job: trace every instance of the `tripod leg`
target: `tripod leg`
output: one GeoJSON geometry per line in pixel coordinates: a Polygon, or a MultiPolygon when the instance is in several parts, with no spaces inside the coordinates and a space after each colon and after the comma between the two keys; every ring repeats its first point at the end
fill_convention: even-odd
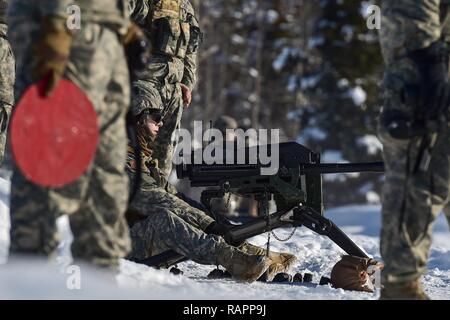
{"type": "Polygon", "coordinates": [[[325,218],[311,208],[307,207],[301,207],[297,209],[294,209],[294,220],[315,232],[321,235],[327,236],[331,240],[336,244],[348,254],[354,256],[368,258],[365,252],[360,249],[343,231],[330,220],[325,218]]]}

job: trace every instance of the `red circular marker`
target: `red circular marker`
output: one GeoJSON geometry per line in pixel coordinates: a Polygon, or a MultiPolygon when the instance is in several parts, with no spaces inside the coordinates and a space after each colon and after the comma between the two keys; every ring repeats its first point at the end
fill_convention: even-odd
{"type": "Polygon", "coordinates": [[[49,98],[41,95],[39,90],[44,82],[30,86],[26,91],[15,108],[11,122],[10,131],[11,147],[16,164],[27,179],[36,184],[46,187],[61,187],[78,179],[87,169],[94,159],[99,138],[97,116],[92,104],[86,95],[74,84],[67,80],[61,80],[49,98]]]}

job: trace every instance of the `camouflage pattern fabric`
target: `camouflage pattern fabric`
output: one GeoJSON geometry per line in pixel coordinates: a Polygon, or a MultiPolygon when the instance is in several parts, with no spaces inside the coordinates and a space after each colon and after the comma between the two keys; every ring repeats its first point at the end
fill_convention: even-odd
{"type": "MultiPolygon", "coordinates": [[[[127,212],[127,219],[131,229],[132,251],[128,258],[135,261],[142,260],[161,253],[168,250],[172,250],[200,264],[221,265],[231,272],[236,277],[242,277],[241,272],[245,273],[257,267],[259,261],[256,256],[266,256],[267,252],[262,248],[245,243],[238,247],[228,245],[222,237],[205,233],[206,230],[215,220],[207,213],[190,205],[188,200],[184,201],[176,195],[177,191],[167,181],[163,173],[158,167],[158,162],[151,157],[152,150],[143,148],[142,157],[143,161],[142,168],[143,175],[139,191],[131,203],[127,212]],[[241,266],[241,271],[235,271],[236,266],[241,266]]],[[[286,271],[295,260],[293,255],[270,252],[270,266],[273,274],[278,270],[282,272],[286,271]]],[[[133,147],[128,146],[127,169],[131,181],[134,181],[136,173],[136,161],[133,147]]]]}
{"type": "Polygon", "coordinates": [[[131,228],[132,250],[130,257],[133,259],[144,259],[171,249],[201,264],[216,264],[218,252],[226,246],[222,238],[212,235],[207,235],[204,231],[213,220],[202,212],[190,206],[186,203],[175,196],[168,193],[163,189],[156,188],[149,192],[142,193],[133,200],[130,209],[145,213],[146,218],[135,223],[131,228]]]}
{"type": "Polygon", "coordinates": [[[11,5],[8,9],[8,16],[14,17],[23,15],[37,17],[41,16],[54,15],[66,18],[70,14],[76,13],[73,9],[72,5],[78,6],[80,10],[82,23],[84,22],[99,23],[117,29],[124,28],[123,33],[129,24],[128,0],[98,0],[94,1],[90,0],[39,0],[37,4],[29,5],[27,0],[9,0],[15,5],[11,5]]]}
{"type": "Polygon", "coordinates": [[[385,60],[387,65],[402,57],[411,51],[427,47],[441,38],[440,8],[441,0],[411,0],[389,1],[382,1],[382,27],[380,31],[380,40],[385,60]]]}
{"type": "Polygon", "coordinates": [[[130,16],[130,19],[143,28],[144,28],[146,23],[146,19],[150,13],[150,4],[148,0],[127,0],[127,12],[130,16]]]}
{"type": "MultiPolygon", "coordinates": [[[[88,5],[94,1],[85,2],[81,12],[90,18],[98,15],[98,19],[84,20],[81,30],[75,32],[70,61],[65,76],[83,89],[92,102],[97,112],[101,135],[95,160],[86,174],[70,185],[56,189],[39,187],[27,181],[16,168],[13,173],[11,191],[11,253],[25,253],[52,254],[58,245],[56,218],[68,214],[73,235],[72,254],[75,259],[86,260],[95,264],[105,266],[117,266],[120,258],[126,256],[130,248],[129,233],[124,214],[126,209],[128,197],[128,180],[125,170],[127,139],[125,127],[125,116],[129,105],[130,93],[130,83],[124,51],[118,36],[119,25],[113,27],[109,24],[111,17],[111,8],[117,8],[117,0],[104,1],[105,9],[110,15],[105,23],[100,23],[102,12],[90,10],[88,5]]],[[[10,32],[9,36],[17,62],[16,98],[18,98],[32,82],[30,70],[33,64],[32,43],[39,35],[40,22],[38,18],[48,13],[56,14],[66,12],[60,8],[64,1],[28,1],[16,0],[11,2],[9,17],[10,32]]],[[[120,24],[127,25],[126,19],[120,24]]]]}
{"type": "MultiPolygon", "coordinates": [[[[218,254],[229,247],[221,237],[206,234],[204,231],[214,220],[204,212],[189,205],[175,195],[176,190],[167,183],[162,173],[152,160],[147,157],[139,192],[133,200],[129,207],[128,216],[136,215],[140,217],[131,225],[132,251],[129,258],[133,260],[141,260],[163,252],[170,249],[188,257],[198,263],[205,264],[216,264],[218,254]]],[[[133,149],[130,146],[128,150],[127,171],[132,182],[135,177],[135,157],[133,149]]]]}
{"type": "MultiPolygon", "coordinates": [[[[382,216],[381,253],[386,265],[382,273],[382,284],[387,285],[401,285],[415,281],[425,272],[431,243],[431,232],[432,224],[441,210],[448,205],[450,180],[450,147],[448,143],[450,135],[448,126],[443,129],[434,148],[430,166],[427,172],[412,170],[419,156],[421,137],[405,140],[398,140],[391,137],[380,120],[379,135],[384,147],[384,157],[386,165],[386,178],[382,196],[382,216]]],[[[384,84],[384,103],[383,112],[398,110],[412,116],[413,112],[411,105],[405,104],[402,93],[405,84],[417,82],[418,70],[406,56],[412,50],[426,47],[445,35],[441,30],[446,30],[447,12],[440,0],[400,0],[398,1],[383,1],[382,14],[382,28],[380,32],[380,40],[386,64],[384,84]],[[440,25],[440,16],[444,17],[444,25],[440,25]]]]}
{"type": "MultiPolygon", "coordinates": [[[[7,28],[6,24],[1,23],[4,19],[0,18],[0,165],[3,163],[5,149],[7,137],[7,133],[12,107],[14,103],[14,91],[15,69],[15,63],[11,48],[7,38],[7,28]]],[[[0,11],[0,16],[3,14],[0,11]]]]}
{"type": "Polygon", "coordinates": [[[160,2],[176,3],[181,7],[175,23],[169,23],[175,29],[169,32],[153,25],[148,26],[148,15],[161,16],[155,13],[156,5],[159,1],[150,1],[147,5],[135,0],[131,0],[130,4],[131,18],[145,30],[153,42],[154,54],[147,69],[138,75],[132,86],[132,108],[141,108],[141,106],[149,105],[156,109],[163,109],[163,119],[164,125],[159,132],[153,158],[158,159],[160,168],[166,175],[170,174],[174,149],[176,145],[175,136],[176,130],[180,128],[180,124],[184,108],[180,83],[184,84],[192,90],[196,84],[197,52],[200,39],[200,29],[192,6],[188,0],[182,0],[170,1],[164,0],[160,2]],[[175,36],[172,44],[184,41],[185,49],[176,53],[170,43],[164,48],[158,49],[158,43],[167,41],[157,40],[165,36],[169,37],[170,32],[174,32],[175,36]]]}

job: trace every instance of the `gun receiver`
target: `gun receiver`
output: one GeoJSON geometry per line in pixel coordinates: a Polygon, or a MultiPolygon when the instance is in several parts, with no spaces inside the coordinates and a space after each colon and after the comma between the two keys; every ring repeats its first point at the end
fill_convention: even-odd
{"type": "Polygon", "coordinates": [[[191,187],[199,187],[216,188],[204,191],[202,198],[202,203],[209,208],[209,201],[213,198],[221,197],[228,192],[246,197],[251,196],[257,199],[267,193],[274,196],[278,206],[283,208],[301,205],[309,206],[322,215],[323,210],[322,189],[322,174],[371,172],[375,173],[384,172],[384,162],[364,163],[320,164],[320,155],[295,142],[290,142],[277,145],[270,145],[265,148],[273,153],[274,147],[279,149],[279,168],[277,173],[273,175],[262,175],[261,170],[269,165],[263,165],[256,160],[255,164],[248,163],[250,158],[248,155],[252,152],[258,154],[254,147],[245,149],[246,163],[240,164],[182,164],[177,166],[177,175],[180,180],[186,178],[190,180],[191,187]]]}

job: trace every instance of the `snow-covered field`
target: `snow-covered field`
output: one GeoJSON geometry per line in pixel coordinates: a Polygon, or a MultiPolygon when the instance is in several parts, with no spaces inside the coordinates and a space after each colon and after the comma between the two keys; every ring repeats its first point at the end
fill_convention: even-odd
{"type": "MultiPolygon", "coordinates": [[[[24,261],[0,266],[0,299],[228,299],[317,299],[336,300],[359,299],[376,299],[379,293],[370,294],[366,293],[348,292],[328,286],[321,286],[289,283],[285,284],[265,283],[242,284],[229,280],[210,280],[205,277],[214,267],[202,266],[189,261],[178,266],[185,274],[177,277],[166,271],[157,270],[127,261],[122,261],[121,274],[117,277],[119,285],[113,285],[104,274],[85,266],[81,267],[80,283],[74,277],[78,269],[64,268],[64,262],[69,260],[69,248],[71,237],[67,219],[63,218],[58,221],[64,240],[61,245],[57,262],[51,265],[42,261],[24,261]],[[81,290],[74,289],[74,284],[81,284],[81,290]]],[[[291,274],[308,272],[314,274],[314,282],[318,282],[321,276],[329,276],[332,267],[339,259],[343,252],[335,245],[327,239],[316,235],[306,229],[300,228],[287,243],[278,242],[271,236],[272,249],[287,251],[297,255],[299,261],[293,268],[291,274]]],[[[328,210],[325,214],[346,231],[354,241],[358,244],[371,256],[379,259],[378,236],[380,228],[380,206],[350,206],[328,210]]],[[[429,263],[429,270],[424,279],[424,285],[428,294],[435,299],[450,299],[450,235],[445,217],[441,216],[434,227],[434,242],[429,263]]],[[[0,178],[0,260],[6,257],[8,245],[8,207],[9,181],[0,178]]],[[[265,245],[268,236],[262,235],[252,239],[251,242],[258,245],[265,245]]],[[[290,234],[290,230],[276,230],[277,235],[284,237],[290,234]]]]}

